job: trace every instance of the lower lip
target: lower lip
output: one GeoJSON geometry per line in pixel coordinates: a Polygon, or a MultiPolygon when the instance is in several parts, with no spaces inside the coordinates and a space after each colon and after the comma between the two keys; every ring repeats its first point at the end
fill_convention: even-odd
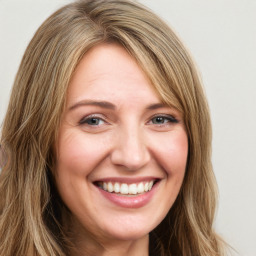
{"type": "Polygon", "coordinates": [[[126,208],[139,208],[144,206],[148,204],[152,198],[155,193],[160,182],[157,182],[152,188],[150,191],[146,192],[143,194],[132,196],[128,196],[116,195],[118,194],[108,192],[98,187],[99,190],[102,195],[110,201],[118,206],[126,208]]]}

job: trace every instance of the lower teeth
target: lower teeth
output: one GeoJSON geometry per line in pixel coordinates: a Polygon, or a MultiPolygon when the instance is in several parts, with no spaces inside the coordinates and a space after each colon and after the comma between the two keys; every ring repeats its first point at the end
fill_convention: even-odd
{"type": "MultiPolygon", "coordinates": [[[[117,193],[113,191],[114,192],[109,192],[105,190],[102,188],[103,190],[109,193],[115,194],[121,196],[125,196],[130,197],[140,195],[146,193],[146,192],[134,194],[127,194],[117,193]]],[[[149,192],[148,190],[147,192],[149,192]]]]}

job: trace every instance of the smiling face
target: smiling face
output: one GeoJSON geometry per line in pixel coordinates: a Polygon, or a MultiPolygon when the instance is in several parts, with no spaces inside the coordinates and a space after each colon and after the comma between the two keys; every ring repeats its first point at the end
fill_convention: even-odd
{"type": "Polygon", "coordinates": [[[181,114],[175,109],[162,104],[160,99],[152,88],[149,81],[135,61],[122,47],[115,44],[102,44],[89,51],[80,62],[72,79],[67,94],[67,101],[60,128],[57,149],[57,159],[56,182],[61,198],[70,210],[76,221],[79,225],[74,226],[76,232],[95,240],[134,240],[144,238],[162,221],[175,201],[181,186],[185,172],[188,149],[188,140],[181,114]]]}

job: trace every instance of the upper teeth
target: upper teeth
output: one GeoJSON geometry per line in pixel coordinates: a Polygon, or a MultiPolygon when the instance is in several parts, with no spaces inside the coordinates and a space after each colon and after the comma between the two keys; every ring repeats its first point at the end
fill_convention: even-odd
{"type": "Polygon", "coordinates": [[[102,182],[100,185],[105,191],[118,193],[123,194],[125,195],[130,194],[134,195],[149,191],[151,190],[153,185],[153,181],[149,181],[151,182],[141,182],[137,184],[133,183],[134,184],[129,184],[116,182],[112,183],[113,182],[102,182]]]}

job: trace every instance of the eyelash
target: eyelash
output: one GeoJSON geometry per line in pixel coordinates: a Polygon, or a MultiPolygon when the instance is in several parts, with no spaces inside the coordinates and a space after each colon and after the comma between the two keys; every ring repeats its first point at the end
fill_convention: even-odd
{"type": "Polygon", "coordinates": [[[105,119],[96,115],[91,115],[83,118],[79,121],[79,125],[83,125],[86,124],[90,126],[98,126],[98,124],[94,125],[93,124],[89,124],[88,122],[93,120],[94,119],[100,121],[104,121],[102,122],[107,123],[105,119]]]}
{"type": "MultiPolygon", "coordinates": [[[[154,116],[146,123],[151,123],[151,121],[154,125],[160,126],[164,126],[168,124],[166,123],[177,123],[179,122],[176,118],[171,115],[162,114],[158,114],[154,116]],[[165,122],[158,124],[154,124],[153,121],[153,120],[157,118],[161,119],[165,122]]],[[[86,117],[85,117],[79,121],[79,125],[82,125],[87,124],[89,126],[99,126],[98,122],[102,121],[106,124],[108,124],[108,122],[103,118],[96,115],[91,115],[86,117]],[[89,122],[93,120],[93,118],[96,122],[96,124],[89,124],[89,122]]]]}
{"type": "Polygon", "coordinates": [[[159,118],[165,121],[164,122],[164,123],[157,124],[155,125],[161,126],[166,125],[168,123],[177,123],[179,122],[176,118],[171,115],[162,114],[158,114],[154,116],[150,119],[150,121],[151,123],[153,119],[159,118]],[[166,121],[168,122],[165,122],[166,121]]]}

